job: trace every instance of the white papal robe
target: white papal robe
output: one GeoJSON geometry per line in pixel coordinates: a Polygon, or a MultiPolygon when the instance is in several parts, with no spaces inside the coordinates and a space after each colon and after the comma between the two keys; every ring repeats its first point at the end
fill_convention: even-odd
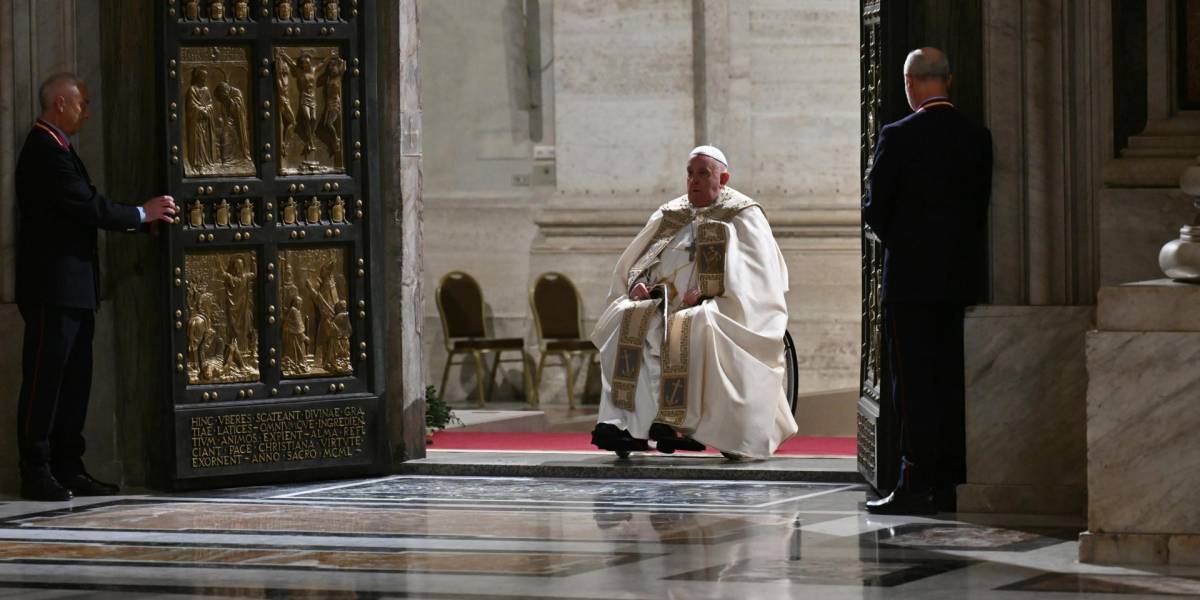
{"type": "Polygon", "coordinates": [[[711,206],[695,210],[685,195],[660,207],[621,256],[614,272],[606,308],[590,337],[600,350],[603,386],[598,420],[629,431],[635,438],[646,439],[652,422],[663,422],[700,442],[726,452],[757,458],[765,458],[798,429],[784,394],[783,339],[788,320],[785,296],[789,286],[786,266],[760,205],[728,186],[711,206]],[[637,281],[660,287],[665,298],[633,302],[627,294],[637,281]],[[697,286],[706,298],[695,307],[682,306],[683,294],[697,286]]]}

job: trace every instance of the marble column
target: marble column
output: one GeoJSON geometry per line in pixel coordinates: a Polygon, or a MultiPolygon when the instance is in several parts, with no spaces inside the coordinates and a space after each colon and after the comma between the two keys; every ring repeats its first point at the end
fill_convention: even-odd
{"type": "Polygon", "coordinates": [[[424,350],[422,338],[424,306],[422,259],[422,159],[418,16],[417,0],[401,0],[397,2],[379,2],[379,80],[381,90],[380,177],[385,220],[383,224],[385,253],[384,279],[386,283],[387,310],[385,383],[388,397],[388,424],[393,464],[425,456],[424,415],[424,350]]]}

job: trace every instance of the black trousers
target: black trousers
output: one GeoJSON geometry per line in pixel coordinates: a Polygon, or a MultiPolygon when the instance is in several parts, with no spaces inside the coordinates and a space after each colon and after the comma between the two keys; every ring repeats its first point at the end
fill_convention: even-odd
{"type": "Polygon", "coordinates": [[[43,305],[20,305],[19,309],[25,323],[23,346],[22,382],[19,399],[17,421],[21,474],[25,478],[37,476],[48,468],[59,475],[72,475],[83,471],[82,456],[86,446],[82,434],[89,400],[92,374],[95,314],[92,310],[43,305]]]}
{"type": "Polygon", "coordinates": [[[919,491],[951,486],[965,481],[965,420],[963,334],[964,306],[955,304],[886,304],[884,308],[883,348],[890,372],[887,382],[898,422],[901,454],[901,473],[898,487],[919,491]]]}

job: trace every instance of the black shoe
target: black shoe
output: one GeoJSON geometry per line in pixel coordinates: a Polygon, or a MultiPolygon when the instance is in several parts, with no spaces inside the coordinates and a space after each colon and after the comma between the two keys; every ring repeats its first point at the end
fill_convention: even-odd
{"type": "Polygon", "coordinates": [[[23,479],[21,483],[21,497],[26,500],[59,502],[72,500],[74,496],[71,490],[65,487],[50,474],[46,474],[23,479]]]}
{"type": "Polygon", "coordinates": [[[920,492],[915,492],[903,489],[897,489],[885,498],[866,502],[866,509],[870,514],[891,515],[930,515],[938,513],[932,491],[920,492]]]}
{"type": "Polygon", "coordinates": [[[662,453],[671,454],[678,450],[701,452],[705,450],[705,446],[692,438],[685,436],[680,436],[672,427],[659,423],[651,424],[648,436],[656,442],[656,449],[662,453]]]}
{"type": "Polygon", "coordinates": [[[77,496],[107,496],[119,494],[119,486],[99,481],[84,472],[73,475],[59,477],[58,481],[77,496]]]}
{"type": "Polygon", "coordinates": [[[614,425],[606,423],[599,423],[592,432],[592,444],[603,450],[612,451],[627,456],[630,451],[649,451],[647,440],[636,439],[627,431],[618,428],[614,425]]]}

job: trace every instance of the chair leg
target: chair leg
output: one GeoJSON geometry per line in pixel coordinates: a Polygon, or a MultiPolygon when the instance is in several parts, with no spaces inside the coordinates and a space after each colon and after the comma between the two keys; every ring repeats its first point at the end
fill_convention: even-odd
{"type": "Polygon", "coordinates": [[[494,359],[490,371],[490,375],[488,379],[488,387],[487,396],[489,401],[494,400],[494,394],[497,386],[496,379],[496,375],[499,369],[498,368],[502,358],[503,351],[496,351],[494,359]]]}
{"type": "Polygon", "coordinates": [[[575,410],[574,390],[575,380],[573,366],[573,356],[569,353],[564,353],[562,356],[566,371],[566,391],[569,410],[575,410]]]}
{"type": "Polygon", "coordinates": [[[439,400],[444,400],[445,396],[446,385],[448,381],[448,375],[455,353],[451,352],[447,357],[441,381],[441,385],[438,390],[438,396],[439,400]]]}
{"type": "Polygon", "coordinates": [[[540,387],[544,372],[544,367],[547,354],[546,352],[541,352],[538,363],[534,371],[534,387],[540,391],[540,387]]]}
{"type": "Polygon", "coordinates": [[[479,406],[482,407],[486,406],[488,393],[485,390],[488,381],[484,379],[485,372],[484,363],[484,359],[479,351],[472,351],[472,355],[476,366],[476,370],[478,390],[479,406]]]}
{"type": "Polygon", "coordinates": [[[521,349],[522,359],[523,383],[527,402],[530,406],[535,408],[539,405],[538,386],[532,385],[533,381],[533,375],[530,371],[533,361],[524,348],[521,349]]]}

